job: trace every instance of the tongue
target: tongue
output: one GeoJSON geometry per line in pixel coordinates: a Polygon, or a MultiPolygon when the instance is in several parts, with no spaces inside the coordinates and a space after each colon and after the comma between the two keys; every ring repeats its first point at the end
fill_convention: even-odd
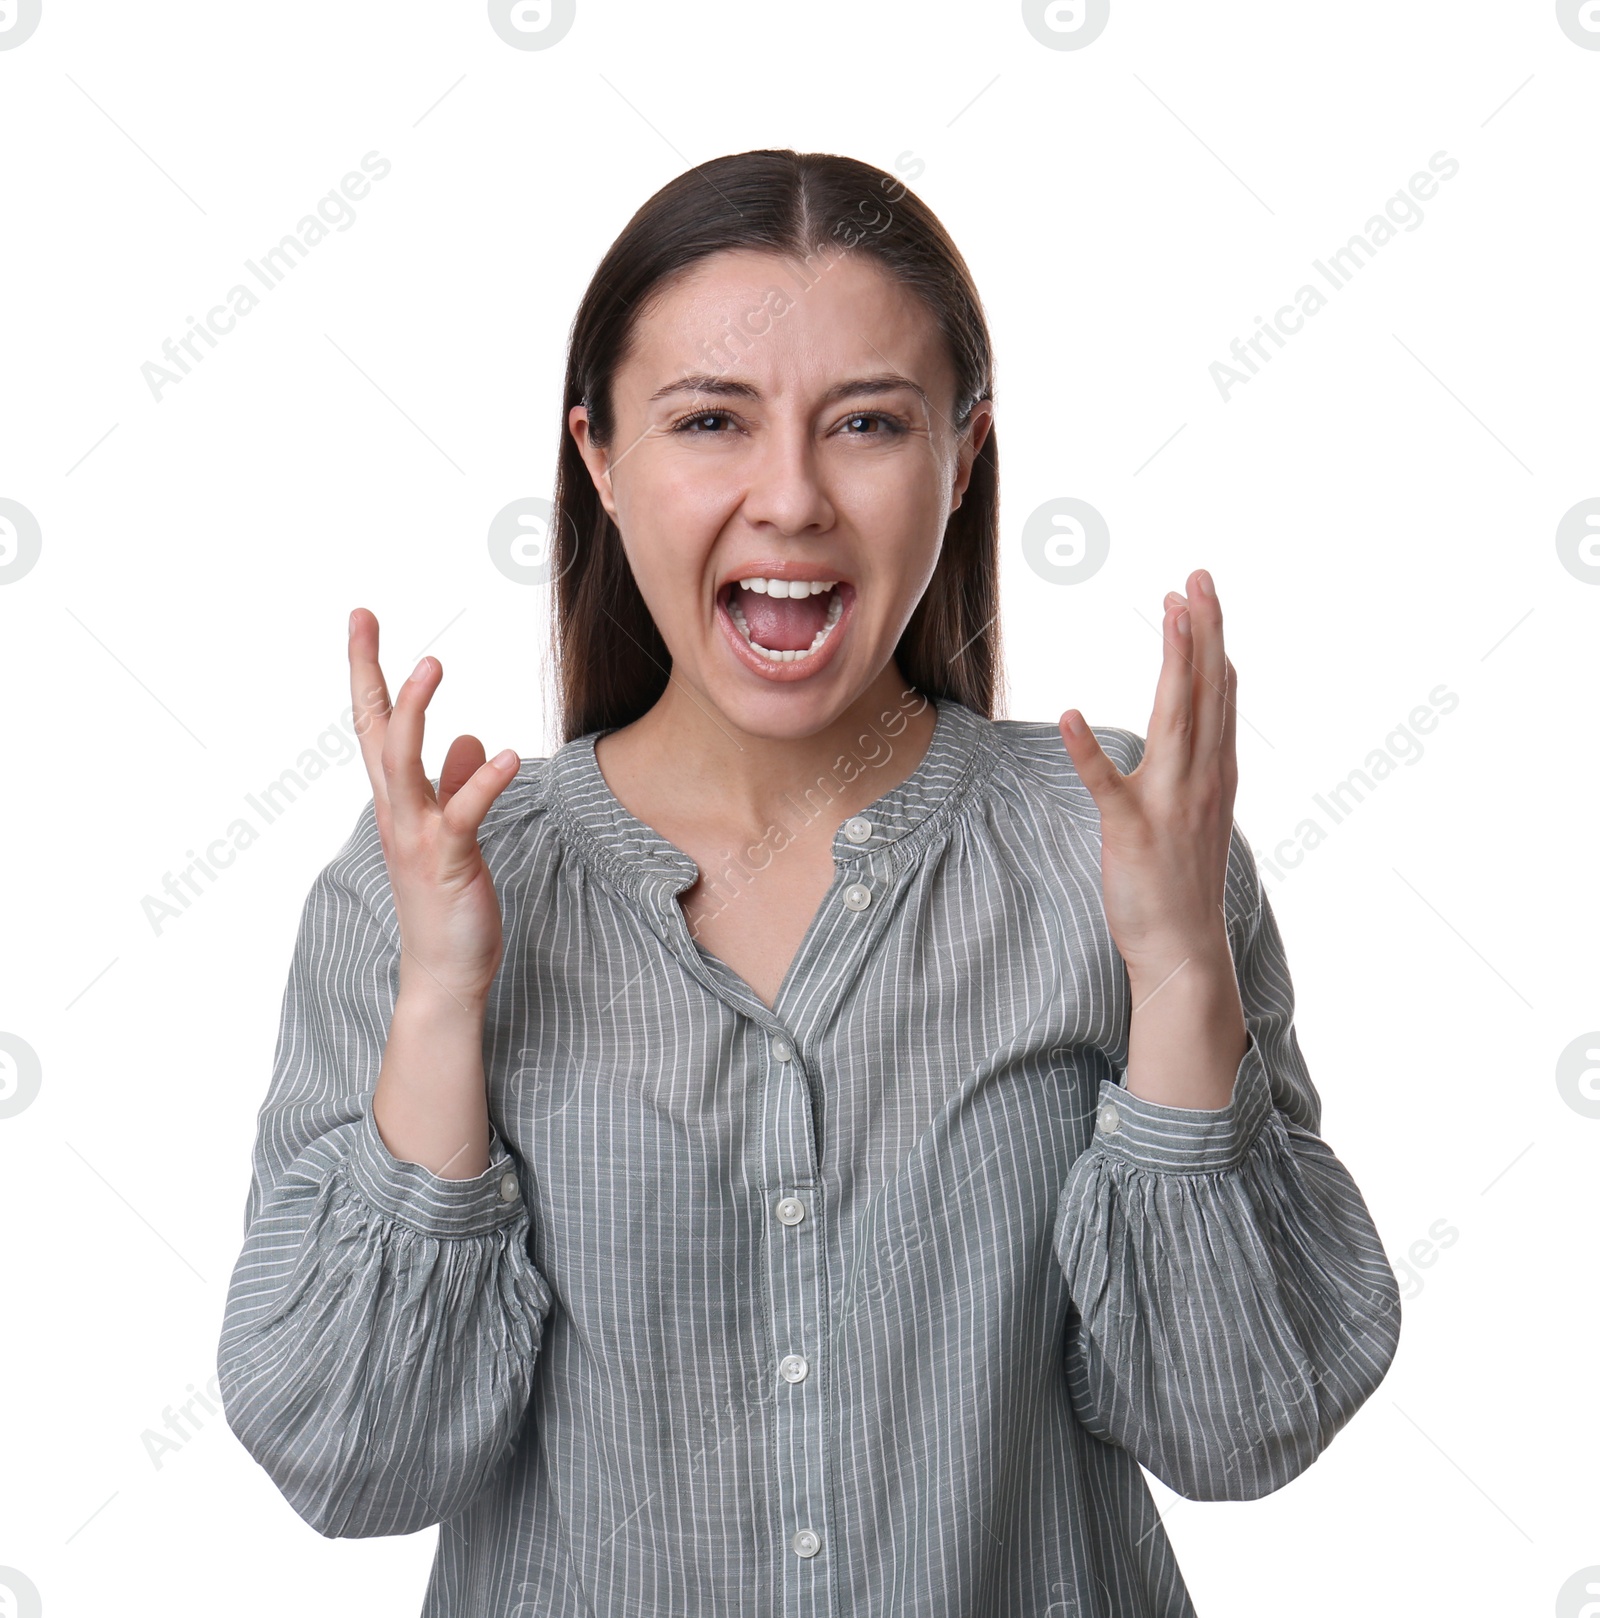
{"type": "Polygon", "coordinates": [[[778,598],[736,588],[737,597],[753,642],[774,651],[807,650],[824,624],[832,592],[813,593],[803,597],[778,598]]]}

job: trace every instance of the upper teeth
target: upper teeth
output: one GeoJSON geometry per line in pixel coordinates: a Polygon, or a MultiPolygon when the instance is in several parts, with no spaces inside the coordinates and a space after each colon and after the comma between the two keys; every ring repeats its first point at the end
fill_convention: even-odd
{"type": "Polygon", "coordinates": [[[758,577],[737,580],[740,588],[770,595],[777,598],[800,597],[829,590],[837,584],[838,580],[816,581],[775,579],[758,577]]]}

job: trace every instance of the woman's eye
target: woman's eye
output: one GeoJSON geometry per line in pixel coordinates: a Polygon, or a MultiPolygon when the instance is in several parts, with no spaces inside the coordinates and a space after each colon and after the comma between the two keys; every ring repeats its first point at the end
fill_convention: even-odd
{"type": "MultiPolygon", "coordinates": [[[[904,431],[903,424],[893,417],[878,412],[858,412],[846,417],[843,425],[849,429],[844,436],[888,436],[904,431]],[[865,426],[865,431],[854,430],[858,424],[865,426]]],[[[696,435],[722,436],[722,432],[716,424],[730,422],[734,419],[727,411],[702,411],[681,419],[672,427],[674,432],[696,435]]]]}
{"type": "Polygon", "coordinates": [[[901,425],[895,418],[875,412],[854,413],[846,419],[846,426],[853,426],[858,423],[866,423],[876,425],[878,432],[848,432],[845,436],[887,436],[901,430],[901,425]]]}

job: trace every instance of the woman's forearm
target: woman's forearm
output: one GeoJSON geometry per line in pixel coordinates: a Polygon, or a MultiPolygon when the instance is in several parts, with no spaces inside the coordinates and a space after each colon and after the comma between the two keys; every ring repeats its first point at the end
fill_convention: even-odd
{"type": "Polygon", "coordinates": [[[1214,1110],[1229,1104],[1237,1070],[1247,1048],[1248,1035],[1231,954],[1224,941],[1222,948],[1193,953],[1176,962],[1156,981],[1130,979],[1133,1000],[1126,1085],[1129,1093],[1166,1106],[1214,1110]]]}
{"type": "Polygon", "coordinates": [[[374,1118],[386,1146],[397,1159],[419,1164],[444,1179],[474,1178],[489,1167],[489,1126],[482,1048],[485,1005],[477,1001],[465,1002],[430,984],[406,980],[403,974],[373,1101],[374,1118]]]}

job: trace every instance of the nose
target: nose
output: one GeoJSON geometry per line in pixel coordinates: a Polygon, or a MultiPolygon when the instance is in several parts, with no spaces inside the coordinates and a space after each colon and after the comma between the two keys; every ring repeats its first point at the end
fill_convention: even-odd
{"type": "Polygon", "coordinates": [[[834,509],[826,489],[821,462],[807,422],[803,420],[776,420],[762,432],[754,452],[747,460],[749,475],[743,502],[743,514],[752,527],[766,526],[786,536],[802,534],[808,530],[827,531],[834,523],[834,509]]]}

